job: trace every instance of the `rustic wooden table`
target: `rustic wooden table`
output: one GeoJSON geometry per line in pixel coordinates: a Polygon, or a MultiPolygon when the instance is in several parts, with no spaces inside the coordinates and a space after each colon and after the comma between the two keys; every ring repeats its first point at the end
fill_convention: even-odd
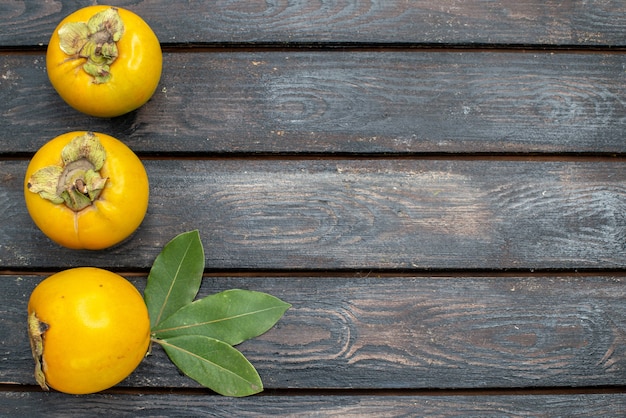
{"type": "Polygon", "coordinates": [[[5,1],[0,4],[0,200],[0,416],[266,416],[624,416],[626,409],[626,5],[621,1],[470,0],[204,1],[111,1],[140,15],[155,29],[164,49],[164,72],[155,97],[138,111],[113,119],[90,118],[65,106],[47,81],[44,50],[55,26],[66,14],[92,2],[86,1],[5,1]],[[69,267],[91,265],[119,272],[143,290],[148,269],[164,244],[179,233],[198,228],[206,250],[206,273],[201,295],[235,287],[269,292],[294,305],[266,335],[238,346],[257,368],[267,389],[260,395],[238,399],[219,397],[178,373],[159,348],[122,384],[104,393],[80,397],[41,391],[35,384],[25,325],[27,299],[33,287],[47,275],[69,267]],[[132,239],[115,248],[96,252],[69,251],[52,243],[32,224],[23,202],[22,181],[29,158],[46,141],[63,132],[87,129],[122,138],[144,161],[152,186],[147,218],[132,239]]]}

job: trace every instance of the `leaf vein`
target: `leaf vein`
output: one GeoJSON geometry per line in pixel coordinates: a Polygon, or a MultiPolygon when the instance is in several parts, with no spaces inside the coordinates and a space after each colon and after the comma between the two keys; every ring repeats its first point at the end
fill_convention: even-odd
{"type": "Polygon", "coordinates": [[[174,327],[166,328],[157,330],[156,333],[162,333],[179,330],[192,328],[201,326],[206,325],[228,321],[247,316],[253,315],[278,309],[281,309],[281,307],[271,307],[260,310],[248,312],[223,318],[216,319],[208,321],[200,322],[192,323],[194,324],[181,325],[174,327]]]}
{"type": "MultiPolygon", "coordinates": [[[[167,303],[171,295],[172,291],[180,273],[183,264],[181,261],[178,265],[172,281],[171,282],[163,303],[159,312],[157,316],[156,325],[160,322],[162,315],[167,305],[167,303]]],[[[191,242],[187,243],[187,247],[184,252],[182,259],[184,260],[189,252],[191,246],[191,242]]]]}

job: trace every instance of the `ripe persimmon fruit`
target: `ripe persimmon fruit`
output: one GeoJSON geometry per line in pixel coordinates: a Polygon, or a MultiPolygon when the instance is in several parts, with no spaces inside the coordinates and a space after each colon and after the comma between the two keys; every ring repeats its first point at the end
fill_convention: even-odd
{"type": "Polygon", "coordinates": [[[73,108],[89,115],[100,117],[112,117],[122,115],[138,108],[147,102],[154,93],[158,85],[162,70],[162,53],[159,40],[150,27],[141,17],[126,9],[102,5],[94,5],[79,9],[62,20],[54,31],[49,41],[46,57],[46,68],[50,82],[61,97],[73,108]]]}
{"type": "Polygon", "coordinates": [[[30,341],[36,365],[35,375],[38,383],[46,390],[50,387],[59,391],[71,394],[84,394],[98,392],[114,386],[132,373],[146,355],[150,341],[150,321],[146,305],[139,291],[122,276],[106,270],[90,267],[82,267],[65,270],[50,276],[37,285],[31,294],[28,305],[28,318],[30,341]]]}
{"type": "Polygon", "coordinates": [[[43,233],[58,244],[73,249],[100,250],[117,244],[129,237],[139,226],[143,220],[148,207],[149,191],[148,177],[142,162],[130,148],[112,136],[100,133],[77,131],[59,135],[41,147],[30,161],[24,179],[24,193],[27,209],[33,220],[43,233]]]}

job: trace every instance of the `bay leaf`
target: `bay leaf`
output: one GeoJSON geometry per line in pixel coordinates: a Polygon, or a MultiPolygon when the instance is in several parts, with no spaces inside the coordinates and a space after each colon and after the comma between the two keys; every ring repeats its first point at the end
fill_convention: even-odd
{"type": "Polygon", "coordinates": [[[164,349],[171,360],[184,374],[206,387],[224,396],[241,397],[256,394],[263,390],[262,382],[256,370],[243,354],[225,342],[204,336],[192,335],[187,335],[176,337],[156,340],[164,349]]]}
{"type": "Polygon", "coordinates": [[[157,257],[150,271],[144,293],[144,297],[148,310],[152,327],[157,326],[163,320],[167,318],[182,307],[192,302],[196,296],[201,284],[205,263],[204,252],[198,231],[194,230],[180,234],[166,244],[161,252],[157,257]]]}
{"type": "Polygon", "coordinates": [[[202,335],[214,338],[235,345],[264,333],[273,327],[291,305],[271,295],[261,292],[237,289],[231,289],[205,297],[183,307],[166,319],[161,322],[152,330],[157,338],[169,338],[184,335],[202,335]]]}

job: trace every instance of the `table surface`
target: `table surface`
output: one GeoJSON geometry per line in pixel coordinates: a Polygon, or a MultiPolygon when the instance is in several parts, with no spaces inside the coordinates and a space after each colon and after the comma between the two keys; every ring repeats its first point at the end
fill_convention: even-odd
{"type": "Polygon", "coordinates": [[[46,79],[45,54],[48,39],[59,20],[90,1],[4,2],[0,16],[0,202],[0,415],[217,416],[311,415],[366,416],[620,416],[626,412],[626,84],[626,3],[617,0],[556,2],[540,0],[450,1],[403,0],[335,1],[206,1],[182,2],[131,0],[111,3],[137,12],[154,28],[164,51],[163,77],[153,98],[138,111],[113,119],[90,118],[65,106],[46,79]],[[142,290],[150,267],[163,245],[177,234],[198,228],[206,253],[206,268],[200,296],[236,287],[274,294],[293,306],[269,333],[237,346],[257,368],[266,388],[261,395],[237,399],[218,396],[177,372],[159,347],[127,380],[105,393],[80,397],[40,391],[33,378],[33,366],[25,328],[26,303],[33,287],[47,275],[71,267],[92,265],[121,273],[142,290]],[[152,186],[147,217],[133,238],[110,250],[91,252],[68,250],[53,244],[35,227],[24,208],[22,180],[30,157],[44,142],[64,132],[87,129],[119,137],[143,159],[152,186]]]}

